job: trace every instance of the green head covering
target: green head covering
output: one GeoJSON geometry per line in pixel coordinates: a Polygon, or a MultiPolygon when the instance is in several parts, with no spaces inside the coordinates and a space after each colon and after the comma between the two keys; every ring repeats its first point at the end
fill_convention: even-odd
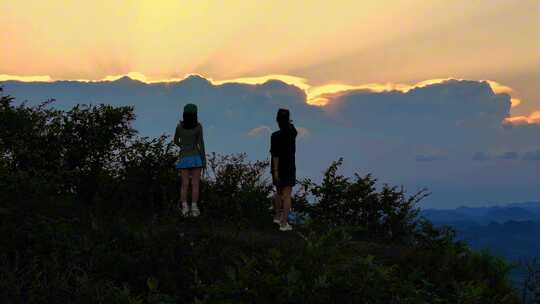
{"type": "Polygon", "coordinates": [[[197,113],[197,106],[195,104],[189,103],[184,106],[184,113],[197,113]]]}

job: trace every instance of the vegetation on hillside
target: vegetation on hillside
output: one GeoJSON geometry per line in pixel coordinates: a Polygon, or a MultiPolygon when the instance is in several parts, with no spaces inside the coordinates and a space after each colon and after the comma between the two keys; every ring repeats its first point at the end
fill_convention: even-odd
{"type": "Polygon", "coordinates": [[[16,106],[12,98],[3,95],[0,101],[0,300],[4,303],[519,303],[519,294],[512,289],[508,280],[509,264],[488,254],[471,251],[465,244],[455,241],[452,230],[436,227],[418,215],[418,203],[424,192],[409,196],[401,189],[383,185],[379,191],[372,176],[347,178],[339,174],[340,161],[331,164],[320,184],[304,179],[294,199],[295,210],[301,220],[290,233],[280,233],[272,222],[271,207],[272,188],[267,178],[268,161],[249,162],[243,154],[228,156],[212,155],[202,188],[202,216],[195,219],[181,217],[173,208],[178,200],[178,177],[173,167],[177,152],[166,137],[141,139],[132,128],[133,109],[127,107],[95,106],[79,106],[67,111],[54,110],[46,103],[38,107],[16,106]]]}

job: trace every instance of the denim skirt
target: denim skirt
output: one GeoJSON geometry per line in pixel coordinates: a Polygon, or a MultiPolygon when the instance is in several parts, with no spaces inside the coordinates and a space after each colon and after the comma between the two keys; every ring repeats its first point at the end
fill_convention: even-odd
{"type": "Polygon", "coordinates": [[[196,156],[188,156],[180,158],[176,163],[176,168],[179,169],[201,168],[203,167],[203,165],[202,158],[198,155],[194,155],[196,156]]]}

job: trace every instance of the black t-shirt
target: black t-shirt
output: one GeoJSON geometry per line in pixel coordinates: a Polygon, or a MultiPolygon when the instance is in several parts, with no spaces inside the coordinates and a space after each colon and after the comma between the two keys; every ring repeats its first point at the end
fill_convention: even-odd
{"type": "Polygon", "coordinates": [[[297,135],[297,131],[292,123],[288,127],[274,132],[271,136],[271,147],[270,151],[272,158],[272,163],[271,167],[272,173],[274,168],[273,163],[273,158],[276,157],[279,159],[278,166],[278,171],[280,182],[285,184],[283,185],[293,185],[296,181],[296,174],[295,157],[296,147],[295,142],[297,135]]]}

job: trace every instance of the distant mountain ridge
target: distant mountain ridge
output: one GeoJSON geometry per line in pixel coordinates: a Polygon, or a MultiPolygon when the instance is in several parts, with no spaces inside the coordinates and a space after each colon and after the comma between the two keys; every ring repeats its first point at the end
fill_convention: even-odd
{"type": "Polygon", "coordinates": [[[453,209],[426,209],[422,210],[421,214],[436,224],[450,224],[450,225],[458,223],[462,224],[466,223],[475,224],[487,224],[491,222],[502,223],[509,221],[540,221],[540,202],[525,202],[523,203],[512,203],[504,205],[485,207],[466,207],[464,206],[453,209]]]}
{"type": "Polygon", "coordinates": [[[447,225],[455,229],[458,239],[465,241],[472,247],[479,250],[486,250],[505,257],[512,261],[528,260],[534,257],[540,257],[540,202],[524,202],[488,207],[461,207],[454,209],[426,209],[421,211],[422,215],[430,220],[436,225],[447,225]]]}

